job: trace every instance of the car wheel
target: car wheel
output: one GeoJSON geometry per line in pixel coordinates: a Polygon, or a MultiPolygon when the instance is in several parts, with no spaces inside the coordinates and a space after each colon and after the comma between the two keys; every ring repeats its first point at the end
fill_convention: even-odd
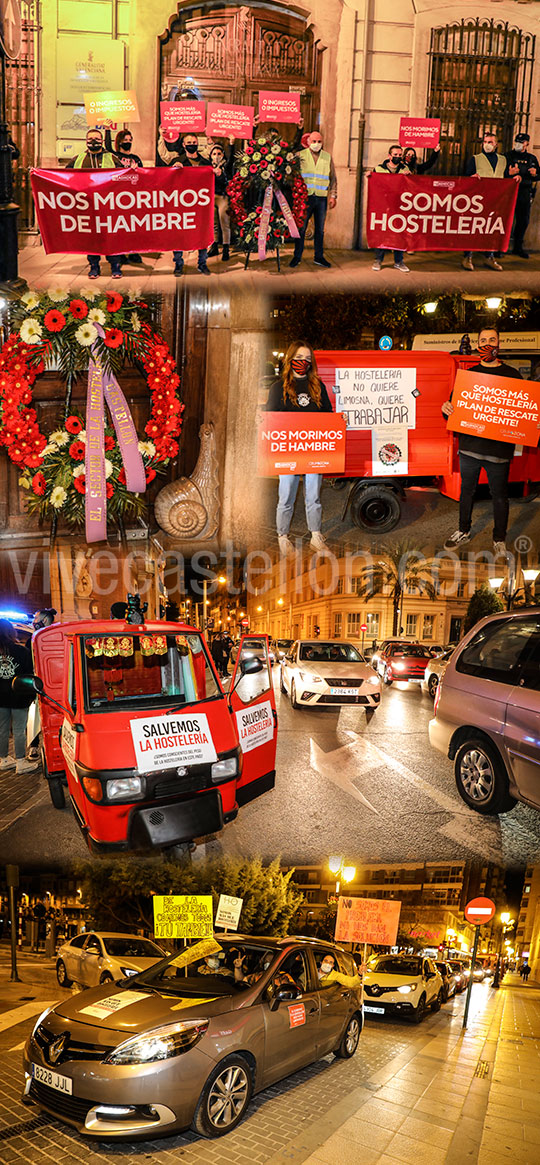
{"type": "Polygon", "coordinates": [[[360,1016],[356,1012],[350,1019],[343,1034],[341,1041],[337,1049],[335,1049],[335,1055],[340,1058],[348,1059],[353,1057],[357,1049],[362,1029],[360,1016]]]}
{"type": "Polygon", "coordinates": [[[292,708],[298,710],[301,706],[297,700],[296,691],[296,687],[294,679],[291,683],[290,696],[291,704],[292,708]]]}
{"type": "Polygon", "coordinates": [[[438,678],[435,674],[431,674],[428,681],[428,693],[431,698],[434,699],[436,694],[438,683],[438,678]]]}
{"type": "Polygon", "coordinates": [[[379,534],[386,533],[394,529],[398,525],[401,515],[401,507],[399,498],[392,488],[385,486],[370,485],[357,489],[350,500],[350,509],[352,520],[357,527],[370,532],[375,531],[379,534]]]}
{"type": "Polygon", "coordinates": [[[56,970],[57,980],[60,986],[67,988],[71,987],[73,981],[68,978],[65,963],[60,958],[56,965],[56,970]]]}
{"type": "Polygon", "coordinates": [[[283,694],[287,694],[286,688],[284,682],[283,673],[283,669],[281,669],[280,674],[280,689],[283,694]]]}
{"type": "Polygon", "coordinates": [[[412,1018],[413,1022],[417,1024],[421,1023],[424,1018],[426,1011],[426,998],[425,994],[422,994],[416,1007],[413,1011],[412,1018]]]}
{"type": "Polygon", "coordinates": [[[441,988],[437,995],[431,1004],[431,1010],[434,1012],[438,1012],[441,1008],[443,1001],[443,992],[441,988]]]}
{"type": "Polygon", "coordinates": [[[244,1115],[250,1102],[253,1088],[251,1069],[247,1061],[241,1055],[235,1054],[228,1057],[217,1065],[204,1086],[192,1123],[192,1129],[201,1135],[209,1137],[219,1137],[229,1132],[236,1127],[244,1115]]]}
{"type": "Polygon", "coordinates": [[[65,796],[63,783],[61,778],[55,777],[48,780],[50,798],[54,807],[59,810],[65,809],[65,796]]]}
{"type": "Polygon", "coordinates": [[[387,667],[384,668],[383,677],[383,681],[385,685],[390,686],[391,685],[393,681],[392,680],[389,676],[388,669],[387,667]]]}
{"type": "Polygon", "coordinates": [[[114,982],[113,977],[109,972],[103,972],[100,978],[100,984],[110,983],[114,982]]]}
{"type": "Polygon", "coordinates": [[[481,814],[492,815],[507,812],[515,806],[516,802],[509,792],[508,778],[504,764],[495,746],[482,737],[470,739],[460,746],[455,756],[454,769],[457,788],[460,795],[467,805],[481,814]]]}

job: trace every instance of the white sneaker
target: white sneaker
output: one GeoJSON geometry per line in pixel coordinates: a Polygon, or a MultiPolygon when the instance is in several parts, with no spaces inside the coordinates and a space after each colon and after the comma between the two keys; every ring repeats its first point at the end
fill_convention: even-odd
{"type": "Polygon", "coordinates": [[[375,260],[372,265],[372,270],[375,271],[380,271],[382,266],[380,261],[379,260],[375,260]]]}
{"type": "Polygon", "coordinates": [[[493,551],[495,556],[507,556],[508,552],[506,544],[504,541],[493,541],[493,551]]]}
{"type": "Polygon", "coordinates": [[[405,273],[409,273],[410,269],[404,262],[402,262],[398,264],[394,263],[394,269],[398,270],[401,272],[405,273]]]}
{"type": "Polygon", "coordinates": [[[23,758],[16,761],[16,771],[17,775],[22,774],[28,773],[35,770],[38,766],[38,762],[36,762],[23,758]]]}
{"type": "Polygon", "coordinates": [[[470,541],[470,532],[468,533],[457,530],[444,542],[444,549],[452,550],[459,546],[464,544],[470,541]]]}
{"type": "Polygon", "coordinates": [[[295,547],[287,535],[280,535],[278,539],[280,554],[284,557],[290,557],[295,555],[295,547]]]}
{"type": "Polygon", "coordinates": [[[16,762],[14,758],[9,755],[5,757],[0,757],[0,770],[5,770],[14,767],[16,762]]]}
{"type": "Polygon", "coordinates": [[[313,549],[319,551],[330,550],[326,539],[319,530],[311,533],[311,539],[310,544],[313,549]]]}

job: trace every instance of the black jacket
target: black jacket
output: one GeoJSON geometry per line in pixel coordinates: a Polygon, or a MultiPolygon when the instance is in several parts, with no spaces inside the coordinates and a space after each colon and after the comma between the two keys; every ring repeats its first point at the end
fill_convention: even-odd
{"type": "Polygon", "coordinates": [[[277,412],[286,411],[286,412],[299,410],[309,412],[332,412],[332,406],[325,386],[321,381],[321,404],[319,409],[309,394],[307,376],[295,380],[297,403],[291,403],[289,399],[284,400],[283,389],[283,379],[277,379],[271,387],[264,411],[277,412]]]}
{"type": "Polygon", "coordinates": [[[540,178],[540,166],[537,157],[531,153],[511,150],[507,153],[507,167],[505,172],[505,176],[511,176],[508,172],[510,166],[518,165],[521,180],[518,189],[518,196],[526,193],[530,196],[535,194],[536,190],[536,185],[540,178]],[[529,169],[534,167],[536,171],[535,175],[529,174],[529,169]]]}
{"type": "Polygon", "coordinates": [[[36,696],[31,690],[22,694],[17,693],[13,690],[12,681],[16,676],[31,675],[33,671],[33,667],[31,650],[18,643],[14,643],[7,648],[5,654],[0,654],[0,706],[6,708],[27,708],[36,696]]]}

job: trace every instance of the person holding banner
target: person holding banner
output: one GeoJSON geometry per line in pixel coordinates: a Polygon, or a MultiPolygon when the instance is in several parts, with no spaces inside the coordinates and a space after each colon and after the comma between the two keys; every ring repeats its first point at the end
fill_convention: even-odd
{"type": "MultiPolygon", "coordinates": [[[[490,131],[486,131],[483,136],[482,151],[470,158],[466,166],[465,177],[492,178],[505,178],[507,169],[507,160],[505,156],[497,153],[497,136],[490,131]]],[[[504,270],[498,261],[494,252],[488,252],[485,257],[487,266],[498,271],[504,270]]],[[[467,270],[474,270],[471,250],[464,254],[462,267],[467,270]]]]}
{"type": "Polygon", "coordinates": [[[233,175],[234,161],[234,135],[229,135],[229,150],[228,155],[220,144],[216,144],[210,149],[209,158],[214,171],[215,187],[214,232],[214,240],[208,251],[208,259],[219,254],[219,232],[221,228],[222,248],[222,261],[228,261],[230,257],[231,225],[229,210],[229,199],[227,193],[227,186],[233,175]]]}
{"type": "MultiPolygon", "coordinates": [[[[76,169],[110,169],[121,168],[121,163],[115,159],[113,153],[104,149],[103,135],[101,130],[96,126],[88,129],[86,136],[86,149],[68,162],[65,168],[76,169]]],[[[100,277],[100,255],[88,254],[87,258],[90,267],[88,278],[93,279],[100,277]]],[[[120,278],[122,274],[120,263],[121,255],[106,255],[105,257],[110,264],[112,278],[120,278]]]]}
{"type": "MultiPolygon", "coordinates": [[[[124,129],[119,131],[116,135],[114,149],[112,145],[110,128],[105,131],[105,146],[106,150],[111,150],[115,159],[124,168],[143,168],[142,158],[133,152],[133,136],[130,130],[124,129]]],[[[120,262],[140,265],[143,261],[140,254],[131,252],[120,257],[120,262]]]]}
{"type": "MultiPolygon", "coordinates": [[[[182,144],[183,151],[180,155],[174,154],[174,159],[170,164],[175,168],[192,167],[211,167],[211,161],[200,153],[198,136],[194,133],[187,133],[183,135],[182,144]]],[[[198,269],[201,274],[210,276],[211,272],[207,265],[208,251],[206,247],[198,250],[198,269]]],[[[183,250],[174,250],[173,255],[175,263],[174,275],[178,277],[183,274],[184,265],[183,250]]]]}
{"type": "MultiPolygon", "coordinates": [[[[390,147],[388,152],[388,156],[386,160],[374,169],[376,173],[391,174],[409,174],[410,170],[403,160],[403,151],[401,146],[397,144],[390,147]]],[[[404,254],[403,250],[394,250],[394,268],[404,273],[408,273],[410,269],[404,262],[404,254]]],[[[375,259],[372,266],[372,270],[376,271],[380,271],[383,263],[386,248],[378,247],[375,251],[375,259]]]]}
{"type": "MultiPolygon", "coordinates": [[[[304,412],[332,412],[332,406],[325,386],[319,378],[314,352],[310,344],[302,341],[290,344],[285,354],[282,375],[271,387],[265,408],[266,412],[288,412],[300,410],[304,412]]],[[[280,552],[285,558],[295,554],[294,546],[288,536],[294,511],[295,502],[301,475],[281,474],[279,478],[278,502],[276,516],[276,523],[280,552]]],[[[322,508],[320,498],[322,483],[322,474],[304,474],[304,495],[307,524],[311,534],[311,547],[319,552],[328,549],[328,544],[321,531],[322,523],[322,508]]]]}
{"type": "Polygon", "coordinates": [[[431,170],[438,160],[440,152],[440,145],[434,147],[428,159],[423,162],[418,162],[416,150],[412,147],[406,148],[403,154],[403,161],[408,168],[409,172],[414,175],[421,175],[431,170]]]}
{"type": "Polygon", "coordinates": [[[323,137],[317,130],[308,135],[306,147],[299,152],[299,158],[301,174],[306,186],[308,195],[306,216],[298,238],[295,241],[294,254],[289,266],[294,268],[300,264],[304,248],[307,225],[312,215],[314,222],[314,263],[328,269],[331,265],[324,255],[324,228],[328,206],[333,210],[337,202],[337,180],[333,160],[329,152],[323,150],[323,137]]]}
{"type": "MultiPolygon", "coordinates": [[[[486,472],[492,502],[494,520],[493,539],[493,548],[495,555],[506,555],[506,534],[509,514],[508,485],[510,466],[514,453],[514,446],[507,442],[460,433],[458,442],[461,483],[459,506],[459,527],[444,543],[444,549],[454,550],[468,542],[471,537],[472,512],[475,492],[482,469],[486,472]]],[[[469,368],[471,372],[485,372],[492,375],[522,379],[518,370],[498,360],[499,342],[499,332],[497,327],[489,325],[479,330],[478,341],[479,363],[469,368]]],[[[443,416],[449,417],[454,410],[451,398],[442,405],[443,416]]]]}

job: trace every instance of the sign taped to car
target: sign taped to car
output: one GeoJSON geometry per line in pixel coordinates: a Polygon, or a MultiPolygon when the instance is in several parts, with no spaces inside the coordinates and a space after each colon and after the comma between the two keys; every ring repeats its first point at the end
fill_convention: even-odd
{"type": "Polygon", "coordinates": [[[337,942],[355,942],[386,946],[393,946],[396,942],[401,906],[401,901],[359,898],[352,898],[341,896],[338,902],[335,937],[337,942]]]}
{"type": "Polygon", "coordinates": [[[166,716],[151,716],[130,721],[130,726],[138,772],[143,773],[157,771],[177,765],[211,763],[217,760],[217,754],[206,714],[194,712],[186,716],[176,713],[166,716]]]}
{"type": "Polygon", "coordinates": [[[418,395],[415,367],[391,367],[383,365],[369,368],[336,367],[335,374],[336,412],[344,415],[349,429],[376,429],[380,431],[385,428],[400,426],[407,429],[414,429],[416,425],[416,399],[418,395]]]}
{"type": "MultiPolygon", "coordinates": [[[[213,901],[211,895],[154,895],[153,900],[154,926],[154,934],[156,938],[208,939],[212,941],[212,947],[204,950],[200,957],[213,953],[219,946],[213,938],[213,901]]],[[[183,953],[186,957],[186,965],[199,955],[194,955],[194,947],[183,953]]],[[[175,960],[175,966],[184,965],[175,960]]]]}
{"type": "Polygon", "coordinates": [[[273,739],[274,729],[273,711],[271,703],[267,700],[252,707],[236,712],[237,729],[242,752],[246,753],[273,739]]]}
{"type": "Polygon", "coordinates": [[[288,1007],[289,1015],[289,1026],[292,1028],[304,1025],[306,1021],[305,1005],[301,1003],[299,1004],[295,1004],[288,1007]]]}
{"type": "Polygon", "coordinates": [[[149,999],[147,993],[131,990],[127,990],[115,994],[81,1009],[80,1014],[89,1015],[99,1019],[104,1019],[111,1015],[140,1001],[149,999]]]}

